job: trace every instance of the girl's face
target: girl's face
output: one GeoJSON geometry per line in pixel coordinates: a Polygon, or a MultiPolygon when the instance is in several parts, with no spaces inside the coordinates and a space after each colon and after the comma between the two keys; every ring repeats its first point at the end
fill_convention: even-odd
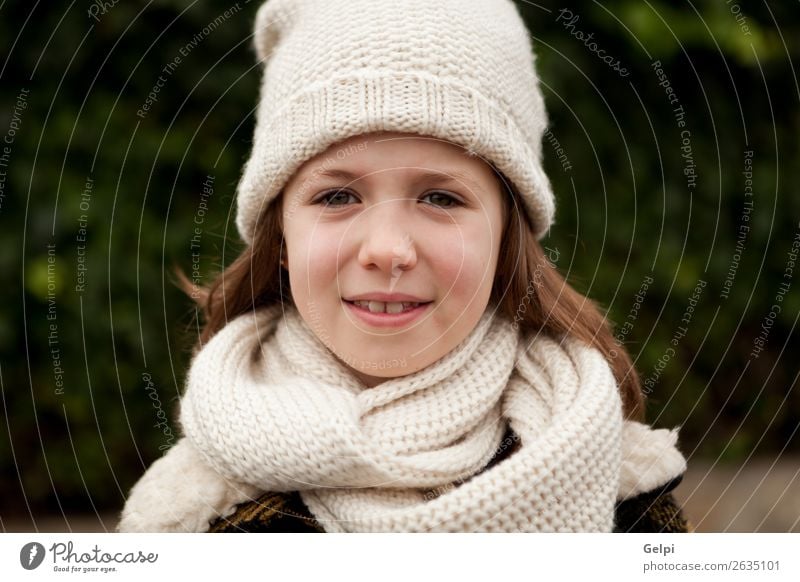
{"type": "Polygon", "coordinates": [[[440,139],[410,134],[381,132],[353,137],[334,146],[303,164],[288,183],[282,197],[282,222],[285,240],[284,265],[288,270],[293,299],[303,319],[321,341],[369,388],[393,377],[404,376],[425,368],[447,354],[472,331],[489,303],[497,263],[505,209],[502,186],[491,167],[477,157],[471,157],[460,147],[440,139]]]}

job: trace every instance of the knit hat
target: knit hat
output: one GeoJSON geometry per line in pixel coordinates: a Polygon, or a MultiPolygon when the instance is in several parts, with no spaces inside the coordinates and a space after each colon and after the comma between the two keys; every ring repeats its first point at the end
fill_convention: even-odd
{"type": "Polygon", "coordinates": [[[553,192],[541,165],[541,142],[547,120],[528,32],[512,0],[268,0],[257,12],[253,44],[264,67],[252,151],[239,184],[237,222],[239,233],[248,244],[252,243],[258,218],[304,162],[349,137],[379,131],[412,133],[447,140],[488,161],[509,178],[522,199],[537,238],[542,239],[553,222],[555,209],[553,192]]]}

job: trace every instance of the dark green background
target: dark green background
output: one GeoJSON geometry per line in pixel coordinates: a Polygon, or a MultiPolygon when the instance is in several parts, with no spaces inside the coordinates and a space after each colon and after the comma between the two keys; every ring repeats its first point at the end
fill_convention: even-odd
{"type": "MultiPolygon", "coordinates": [[[[205,176],[214,176],[214,190],[202,227],[200,267],[206,279],[241,250],[233,225],[235,185],[249,150],[259,78],[249,37],[257,3],[120,2],[92,20],[87,13],[91,3],[3,3],[0,9],[0,139],[7,135],[19,91],[30,91],[12,143],[1,209],[0,372],[4,421],[0,436],[0,515],[118,510],[132,484],[171,441],[164,427],[177,434],[174,415],[196,329],[194,307],[173,285],[172,264],[192,271],[190,243],[205,176]],[[169,76],[144,120],[137,115],[164,68],[197,34],[203,37],[169,76]],[[85,291],[76,293],[79,216],[87,214],[85,291]],[[55,291],[57,344],[48,346],[48,282],[55,291]],[[59,348],[65,389],[56,392],[51,347],[59,348]],[[89,210],[82,213],[80,204],[87,177],[93,181],[89,210]],[[234,14],[205,36],[202,30],[232,6],[234,14]],[[54,269],[48,274],[47,244],[55,245],[54,269]],[[160,409],[169,422],[156,427],[160,409]]],[[[797,39],[800,35],[800,10],[796,2],[738,2],[751,33],[745,36],[728,4],[720,0],[687,3],[622,1],[572,4],[576,30],[594,33],[596,42],[631,71],[622,79],[556,21],[559,2],[519,3],[533,34],[552,129],[572,167],[565,172],[550,144],[544,143],[546,165],[558,196],[557,221],[544,245],[558,251],[558,266],[574,286],[607,309],[613,322],[625,322],[644,277],[654,277],[625,342],[645,379],[668,348],[698,280],[707,281],[687,330],[649,397],[648,417],[658,427],[682,426],[681,447],[689,458],[739,464],[751,455],[771,457],[798,452],[795,436],[800,415],[796,326],[800,305],[800,264],[758,359],[749,355],[782,281],[792,240],[799,234],[797,39]],[[697,188],[688,190],[674,115],[650,63],[659,59],[685,111],[697,174],[697,188]],[[753,150],[754,205],[741,259],[728,299],[720,296],[732,262],[744,201],[744,151],[753,150]]]]}

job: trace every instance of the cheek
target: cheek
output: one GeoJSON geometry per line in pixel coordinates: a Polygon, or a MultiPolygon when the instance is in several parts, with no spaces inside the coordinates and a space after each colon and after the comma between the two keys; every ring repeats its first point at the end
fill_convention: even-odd
{"type": "Polygon", "coordinates": [[[481,288],[492,284],[496,256],[498,251],[486,229],[475,229],[456,231],[451,235],[438,237],[429,248],[433,249],[431,256],[432,268],[438,281],[438,286],[441,292],[449,292],[451,297],[469,299],[481,288]]]}
{"type": "Polygon", "coordinates": [[[338,270],[337,266],[341,261],[340,254],[344,251],[340,248],[341,238],[340,233],[330,233],[318,228],[311,233],[311,228],[298,237],[296,233],[291,233],[292,239],[287,238],[290,277],[292,288],[305,293],[313,293],[321,289],[327,289],[331,283],[335,283],[338,270]]]}

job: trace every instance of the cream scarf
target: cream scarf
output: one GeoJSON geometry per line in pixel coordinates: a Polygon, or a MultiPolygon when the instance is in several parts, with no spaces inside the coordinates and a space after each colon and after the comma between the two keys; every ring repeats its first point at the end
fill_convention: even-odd
{"type": "Polygon", "coordinates": [[[217,333],[194,358],[181,404],[181,422],[185,435],[134,487],[122,515],[119,531],[207,531],[209,522],[264,491],[297,492],[326,531],[410,532],[415,531],[540,531],[611,532],[616,502],[664,483],[685,471],[685,460],[675,446],[678,431],[658,430],[622,418],[620,397],[610,367],[598,351],[570,337],[560,342],[542,334],[522,338],[509,322],[488,309],[468,337],[444,357],[421,371],[366,389],[322,343],[295,310],[276,305],[239,316],[217,333]],[[519,451],[484,471],[496,453],[511,444],[503,439],[509,426],[522,443],[519,451]]]}

